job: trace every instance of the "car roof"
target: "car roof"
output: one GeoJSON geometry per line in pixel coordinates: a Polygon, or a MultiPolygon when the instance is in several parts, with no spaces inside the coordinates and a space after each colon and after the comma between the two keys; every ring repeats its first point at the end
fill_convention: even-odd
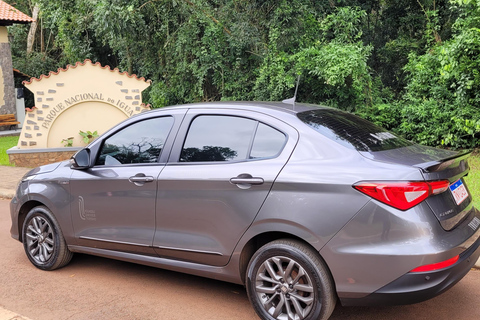
{"type": "Polygon", "coordinates": [[[316,109],[331,109],[330,107],[301,103],[292,103],[294,104],[279,102],[251,101],[218,101],[216,102],[206,102],[186,104],[166,107],[152,110],[152,111],[161,110],[166,110],[183,108],[190,109],[206,109],[210,108],[215,109],[239,109],[257,111],[265,111],[265,109],[293,115],[305,111],[316,109]]]}

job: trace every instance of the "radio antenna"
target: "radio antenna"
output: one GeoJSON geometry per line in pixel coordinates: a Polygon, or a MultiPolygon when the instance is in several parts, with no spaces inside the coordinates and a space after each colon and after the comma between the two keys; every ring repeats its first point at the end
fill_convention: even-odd
{"type": "Polygon", "coordinates": [[[298,75],[296,85],[294,96],[294,97],[287,99],[283,100],[282,102],[287,104],[291,104],[295,106],[296,99],[299,85],[300,77],[302,76],[298,75]]]}

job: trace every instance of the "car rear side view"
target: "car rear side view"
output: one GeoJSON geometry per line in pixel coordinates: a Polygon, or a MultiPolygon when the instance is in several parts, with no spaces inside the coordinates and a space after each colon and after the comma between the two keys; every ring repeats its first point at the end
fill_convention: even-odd
{"type": "Polygon", "coordinates": [[[38,269],[51,270],[65,266],[75,252],[85,253],[173,270],[245,285],[251,304],[261,319],[329,319],[337,301],[343,305],[387,305],[416,303],[440,294],[462,279],[480,256],[480,212],[473,206],[472,198],[464,179],[469,171],[468,160],[469,153],[432,148],[411,143],[367,121],[346,112],[314,105],[261,102],[220,102],[192,104],[160,109],[132,117],[111,129],[67,161],[36,168],[24,176],[11,203],[12,237],[22,242],[28,258],[38,269]]]}

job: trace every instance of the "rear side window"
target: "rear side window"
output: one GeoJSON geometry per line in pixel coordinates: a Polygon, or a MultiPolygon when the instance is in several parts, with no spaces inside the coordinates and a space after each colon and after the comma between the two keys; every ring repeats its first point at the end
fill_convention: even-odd
{"type": "Polygon", "coordinates": [[[267,125],[260,123],[257,130],[250,155],[250,159],[263,158],[267,158],[276,156],[282,150],[285,143],[286,139],[285,135],[281,132],[267,125]]]}
{"type": "Polygon", "coordinates": [[[223,161],[236,161],[250,159],[270,158],[279,154],[283,148],[286,141],[286,136],[281,132],[269,126],[252,119],[232,116],[208,115],[204,115],[194,119],[188,132],[180,157],[180,162],[200,162],[223,161]]]}
{"type": "Polygon", "coordinates": [[[398,148],[413,145],[413,143],[407,140],[397,136],[390,132],[364,119],[349,113],[334,109],[317,109],[298,113],[297,115],[299,119],[326,137],[339,143],[349,148],[361,151],[374,152],[398,148]]]}

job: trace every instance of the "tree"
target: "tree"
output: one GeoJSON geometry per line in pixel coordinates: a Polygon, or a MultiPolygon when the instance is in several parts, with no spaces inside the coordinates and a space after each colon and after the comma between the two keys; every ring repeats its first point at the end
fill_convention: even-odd
{"type": "Polygon", "coordinates": [[[37,22],[39,10],[39,6],[36,2],[32,11],[32,17],[35,21],[31,22],[30,28],[27,39],[27,47],[26,51],[27,55],[31,53],[33,49],[34,39],[35,41],[35,35],[37,27],[37,22]]]}
{"type": "Polygon", "coordinates": [[[191,102],[221,100],[281,100],[293,96],[297,76],[302,75],[297,101],[326,104],[355,112],[417,141],[428,144],[460,147],[476,145],[475,134],[478,130],[479,78],[478,0],[334,0],[328,1],[296,0],[17,0],[17,7],[30,15],[37,4],[39,8],[37,31],[30,36],[31,52],[26,54],[28,27],[21,25],[10,26],[8,31],[16,36],[12,46],[14,66],[32,77],[86,59],[153,79],[151,87],[144,91],[144,101],[155,107],[191,102]],[[418,121],[430,122],[417,125],[418,121]]]}

